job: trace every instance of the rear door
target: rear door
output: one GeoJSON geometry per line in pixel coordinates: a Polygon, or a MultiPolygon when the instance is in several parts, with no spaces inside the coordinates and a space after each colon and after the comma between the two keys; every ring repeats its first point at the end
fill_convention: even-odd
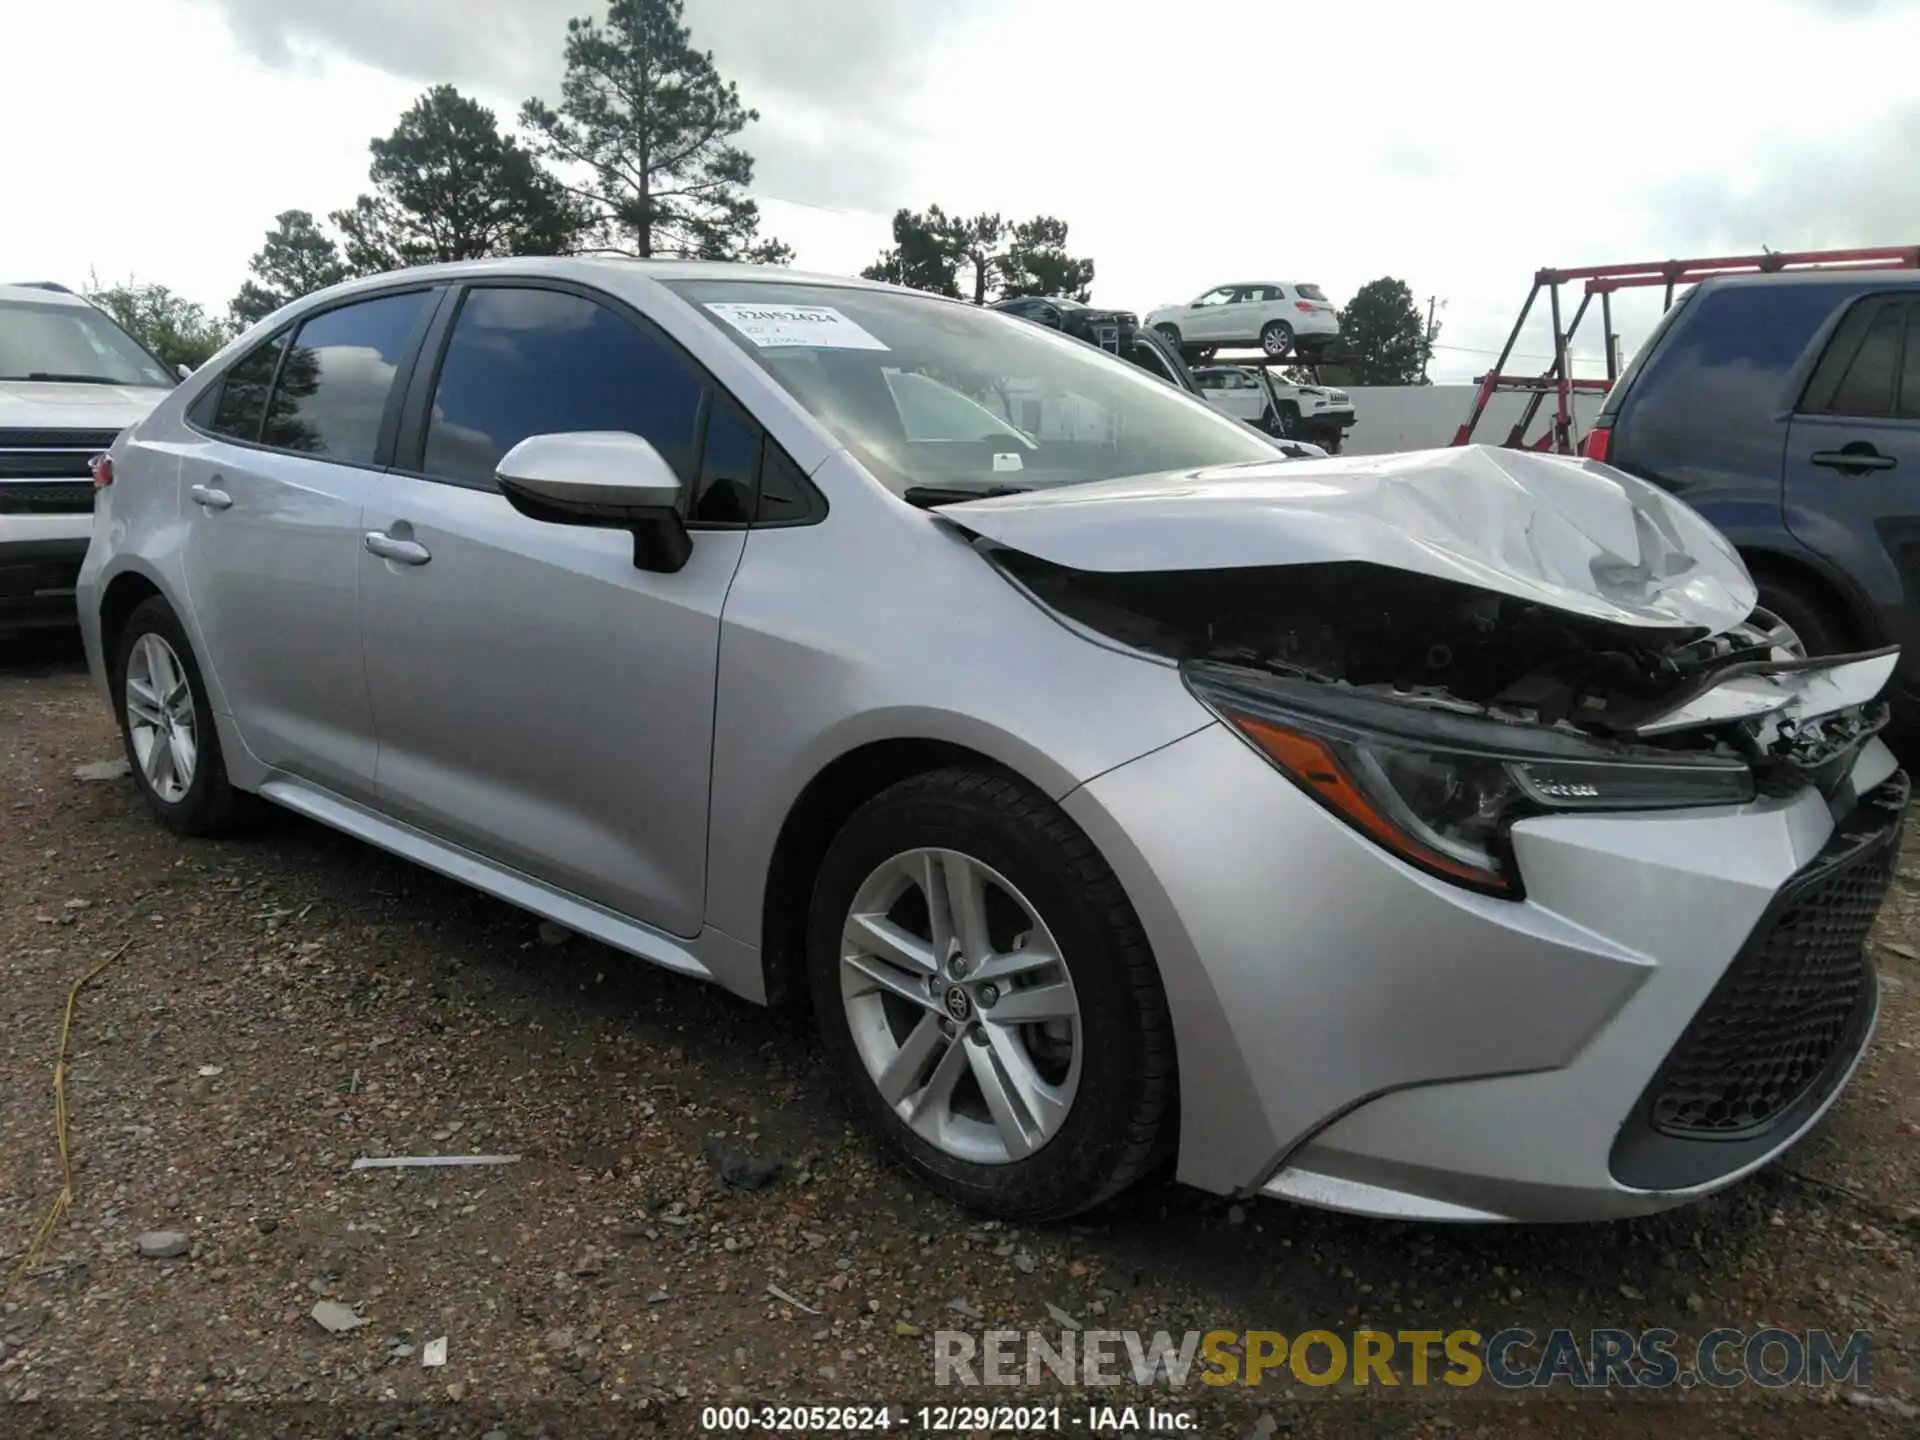
{"type": "Polygon", "coordinates": [[[1887,633],[1911,654],[1920,654],[1920,468],[1920,302],[1910,291],[1863,295],[1848,308],[1819,359],[1791,417],[1785,457],[1784,494],[1787,525],[1796,538],[1878,596],[1899,597],[1898,603],[1880,606],[1887,633]]]}
{"type": "Polygon", "coordinates": [[[371,797],[375,749],[359,635],[360,514],[389,449],[400,398],[396,377],[406,371],[439,292],[419,288],[352,301],[309,316],[241,358],[187,416],[198,437],[181,455],[189,502],[184,581],[207,663],[248,750],[265,764],[359,800],[371,797]]]}
{"type": "Polygon", "coordinates": [[[408,399],[396,466],[369,495],[364,530],[404,547],[404,558],[358,553],[367,675],[379,743],[378,784],[381,809],[468,850],[682,937],[698,931],[704,899],[708,793],[721,610],[753,517],[762,432],[661,330],[594,291],[528,280],[471,285],[439,328],[408,399]],[[677,574],[638,570],[625,532],[538,522],[511,508],[493,478],[500,456],[530,434],[619,430],[646,437],[686,481],[693,555],[677,574]]]}

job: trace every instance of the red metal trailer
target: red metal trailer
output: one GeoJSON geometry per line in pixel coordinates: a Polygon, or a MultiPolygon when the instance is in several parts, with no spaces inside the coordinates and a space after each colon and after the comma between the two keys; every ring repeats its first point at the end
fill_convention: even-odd
{"type": "Polygon", "coordinates": [[[1507,447],[1574,455],[1572,395],[1581,391],[1605,394],[1617,379],[1618,341],[1613,326],[1611,297],[1615,290],[1664,286],[1664,308],[1671,308],[1676,288],[1719,275],[1758,274],[1794,270],[1866,270],[1920,268],[1920,246],[1780,253],[1539,270],[1527,299],[1494,368],[1476,380],[1477,389],[1471,411],[1457,432],[1453,444],[1468,445],[1493,393],[1526,391],[1530,396],[1522,417],[1502,443],[1507,447]],[[1553,362],[1543,375],[1529,376],[1506,374],[1507,363],[1542,290],[1548,292],[1553,338],[1553,362]],[[1596,294],[1600,299],[1606,369],[1606,379],[1571,376],[1570,345],[1596,294]],[[1562,325],[1561,285],[1584,281],[1584,291],[1570,323],[1562,325]],[[1530,442],[1525,437],[1547,395],[1556,397],[1550,425],[1530,442]]]}

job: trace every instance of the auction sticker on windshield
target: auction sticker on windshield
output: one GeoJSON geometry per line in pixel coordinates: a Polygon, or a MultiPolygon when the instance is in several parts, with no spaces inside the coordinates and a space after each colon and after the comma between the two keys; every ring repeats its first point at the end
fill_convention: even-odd
{"type": "Polygon", "coordinates": [[[793,305],[763,305],[709,302],[704,306],[757,345],[764,348],[793,346],[886,351],[887,345],[833,307],[793,305]]]}

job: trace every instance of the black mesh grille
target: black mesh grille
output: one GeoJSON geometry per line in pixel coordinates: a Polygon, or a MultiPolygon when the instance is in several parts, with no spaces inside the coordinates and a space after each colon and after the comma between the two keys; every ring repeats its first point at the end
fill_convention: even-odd
{"type": "Polygon", "coordinates": [[[1891,880],[1897,853],[1893,843],[1880,843],[1806,875],[1776,915],[1772,928],[1749,942],[1682,1037],[1653,1086],[1648,1119],[1655,1130],[1679,1139],[1735,1140],[1764,1131],[1821,1079],[1853,1029],[1870,984],[1864,943],[1891,880]]]}
{"type": "Polygon", "coordinates": [[[22,483],[0,484],[0,514],[91,513],[94,507],[94,487],[90,479],[83,481],[26,484],[22,483]]]}
{"type": "Polygon", "coordinates": [[[40,429],[0,429],[0,450],[19,448],[81,449],[93,452],[109,448],[120,432],[116,430],[40,429]]]}

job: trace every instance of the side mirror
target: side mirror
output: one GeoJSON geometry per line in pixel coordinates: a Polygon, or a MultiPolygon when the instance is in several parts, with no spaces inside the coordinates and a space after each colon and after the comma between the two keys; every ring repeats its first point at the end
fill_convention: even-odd
{"type": "Polygon", "coordinates": [[[510,505],[530,518],[549,523],[624,529],[633,535],[635,568],[667,573],[680,571],[691,555],[692,542],[679,510],[683,489],[679,478],[658,451],[644,438],[627,432],[576,432],[530,436],[515,446],[498,462],[495,475],[510,505]]]}
{"type": "Polygon", "coordinates": [[[176,364],[176,373],[178,378],[182,380],[189,379],[194,372],[193,367],[183,362],[176,364]]]}

